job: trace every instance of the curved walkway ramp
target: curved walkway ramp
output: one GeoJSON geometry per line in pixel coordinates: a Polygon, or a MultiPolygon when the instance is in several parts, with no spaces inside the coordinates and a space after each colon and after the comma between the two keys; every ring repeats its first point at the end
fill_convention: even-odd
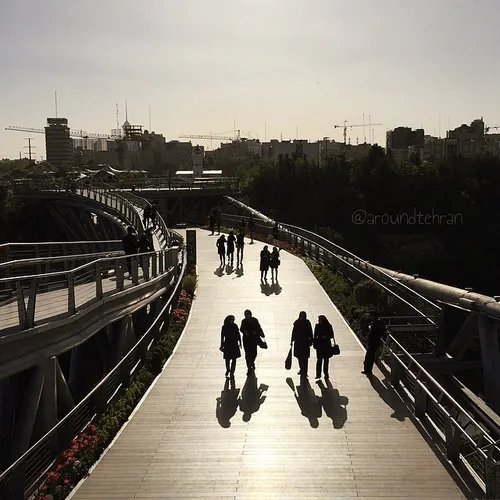
{"type": "Polygon", "coordinates": [[[413,424],[408,411],[389,388],[377,368],[372,382],[361,374],[364,351],[348,326],[301,259],[282,251],[279,286],[261,289],[258,262],[262,244],[246,245],[243,270],[217,272],[216,238],[205,231],[197,230],[199,289],[185,333],[163,372],[127,425],[87,479],[69,496],[75,500],[212,498],[233,499],[314,499],[381,498],[454,500],[464,498],[449,472],[413,424]],[[333,324],[342,353],[332,361],[330,382],[314,383],[314,356],[309,363],[309,385],[300,381],[296,359],[289,373],[284,368],[284,360],[288,351],[292,324],[302,309],[314,323],[319,314],[325,314],[333,324]],[[221,326],[225,315],[234,314],[240,322],[245,308],[250,308],[263,326],[269,347],[266,351],[260,350],[257,360],[256,378],[247,378],[243,357],[238,361],[234,387],[224,377],[225,368],[219,348],[221,326]]]}

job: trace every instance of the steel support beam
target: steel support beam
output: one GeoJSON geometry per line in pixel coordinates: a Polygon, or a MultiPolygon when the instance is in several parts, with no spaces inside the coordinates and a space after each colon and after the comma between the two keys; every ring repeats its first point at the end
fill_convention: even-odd
{"type": "Polygon", "coordinates": [[[482,316],[478,316],[478,328],[481,346],[481,355],[483,366],[484,387],[486,402],[498,413],[500,413],[500,355],[499,332],[499,327],[497,322],[482,316]]]}

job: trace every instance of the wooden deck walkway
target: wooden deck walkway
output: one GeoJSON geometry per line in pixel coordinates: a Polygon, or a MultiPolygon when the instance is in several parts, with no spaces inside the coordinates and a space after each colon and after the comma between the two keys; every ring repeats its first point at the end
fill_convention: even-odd
{"type": "Polygon", "coordinates": [[[198,230],[199,289],[185,333],[165,369],[129,422],[87,479],[69,496],[75,500],[215,498],[224,499],[375,499],[464,499],[457,485],[410,420],[406,409],[385,385],[378,369],[372,383],[361,373],[364,350],[301,259],[282,253],[279,286],[269,290],[261,290],[257,258],[263,244],[246,245],[242,276],[234,272],[219,277],[215,272],[218,265],[214,235],[198,230]],[[288,351],[292,325],[300,310],[305,310],[314,325],[319,314],[325,314],[333,324],[342,355],[333,359],[329,384],[314,382],[314,353],[309,365],[310,385],[301,385],[296,359],[291,371],[284,370],[284,360],[288,351]],[[225,315],[234,314],[240,324],[245,308],[250,308],[263,326],[269,346],[267,351],[258,350],[256,379],[248,378],[243,357],[238,361],[235,387],[231,388],[224,376],[225,369],[219,347],[221,326],[225,315]]]}
{"type": "MultiPolygon", "coordinates": [[[[67,313],[68,309],[68,291],[66,287],[61,289],[39,293],[36,298],[35,317],[35,321],[36,325],[41,325],[47,323],[56,318],[67,313]]],[[[18,306],[16,301],[13,300],[0,306],[0,339],[2,336],[2,330],[18,326],[19,320],[18,306]]],[[[75,304],[77,309],[95,298],[96,288],[95,282],[86,282],[88,283],[75,284],[75,304]]],[[[106,294],[116,289],[116,278],[113,273],[110,277],[102,279],[102,283],[103,293],[106,294]]],[[[158,235],[158,228],[153,234],[153,242],[155,251],[159,251],[161,247],[158,235]]],[[[144,282],[142,269],[140,266],[138,270],[139,283],[144,282]]],[[[134,286],[132,282],[126,279],[124,285],[124,290],[134,286]]],[[[25,302],[28,303],[27,297],[25,302]]]]}

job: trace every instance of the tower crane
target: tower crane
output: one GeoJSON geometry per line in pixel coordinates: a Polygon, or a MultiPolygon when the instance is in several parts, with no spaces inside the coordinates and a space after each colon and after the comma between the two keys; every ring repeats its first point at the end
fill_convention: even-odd
{"type": "MultiPolygon", "coordinates": [[[[70,129],[70,136],[73,138],[88,138],[105,139],[109,139],[112,137],[108,134],[88,133],[88,132],[81,130],[74,129],[70,129]]],[[[4,130],[12,131],[34,133],[41,134],[45,134],[45,130],[43,129],[24,127],[12,126],[8,126],[4,130]]]]}
{"type": "Polygon", "coordinates": [[[234,130],[235,136],[226,136],[222,134],[230,132],[224,132],[221,134],[200,134],[198,135],[194,134],[180,135],[179,138],[187,139],[210,140],[210,148],[212,149],[212,140],[227,141],[241,141],[240,130],[239,130],[234,130]]]}
{"type": "Polygon", "coordinates": [[[339,128],[343,128],[344,145],[345,144],[347,144],[347,130],[348,128],[361,127],[370,126],[368,127],[375,126],[379,126],[383,124],[378,123],[374,123],[359,125],[347,125],[347,121],[343,121],[345,122],[341,125],[334,125],[335,129],[339,128]]]}

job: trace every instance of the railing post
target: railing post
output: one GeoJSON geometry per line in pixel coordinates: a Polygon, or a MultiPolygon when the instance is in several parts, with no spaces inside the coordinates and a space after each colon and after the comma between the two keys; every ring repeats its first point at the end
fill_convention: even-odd
{"type": "Polygon", "coordinates": [[[158,273],[158,258],[159,254],[158,253],[154,253],[152,256],[152,269],[151,273],[153,278],[157,277],[158,273]]]}
{"type": "Polygon", "coordinates": [[[455,462],[459,459],[460,447],[460,436],[457,431],[453,424],[450,416],[446,415],[444,419],[444,425],[446,445],[446,451],[447,457],[451,462],[455,462]]]}
{"type": "Polygon", "coordinates": [[[415,416],[421,420],[425,418],[427,406],[427,394],[421,385],[420,380],[415,381],[414,391],[415,409],[415,416]]]}
{"type": "Polygon", "coordinates": [[[144,281],[149,281],[150,277],[150,264],[150,255],[144,255],[146,256],[142,256],[143,270],[144,281]]]}
{"type": "Polygon", "coordinates": [[[163,252],[159,252],[158,256],[159,262],[159,274],[163,274],[164,270],[164,257],[163,252]]]}
{"type": "Polygon", "coordinates": [[[72,315],[76,313],[75,289],[74,282],[74,276],[71,272],[68,275],[68,312],[71,316],[72,315]]]}
{"type": "Polygon", "coordinates": [[[25,303],[24,294],[21,283],[18,280],[16,283],[16,291],[18,310],[19,324],[22,330],[28,329],[28,321],[25,303]]]}
{"type": "Polygon", "coordinates": [[[96,291],[96,299],[101,300],[103,296],[102,275],[102,271],[101,262],[97,261],[95,265],[95,269],[96,291]]]}
{"type": "Polygon", "coordinates": [[[116,289],[120,291],[124,290],[124,270],[123,259],[121,260],[117,260],[115,265],[116,285],[116,289]]]}
{"type": "Polygon", "coordinates": [[[486,497],[487,498],[495,499],[500,498],[500,462],[495,460],[491,457],[488,457],[485,461],[485,475],[486,497]]]}
{"type": "Polygon", "coordinates": [[[390,353],[390,370],[391,368],[390,377],[390,382],[393,387],[396,388],[398,387],[400,382],[401,376],[401,367],[395,353],[391,352],[390,353]]]}

